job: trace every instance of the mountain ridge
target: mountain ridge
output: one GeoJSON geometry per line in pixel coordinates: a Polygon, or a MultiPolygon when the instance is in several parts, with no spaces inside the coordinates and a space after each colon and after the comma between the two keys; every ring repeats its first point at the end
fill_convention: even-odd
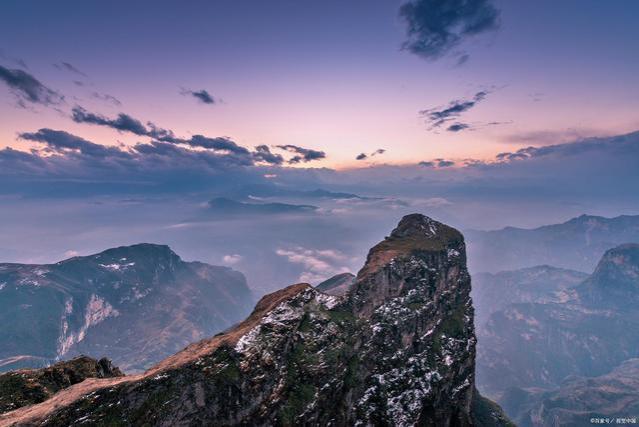
{"type": "Polygon", "coordinates": [[[465,245],[460,233],[421,215],[405,217],[387,239],[372,249],[354,287],[343,297],[327,295],[305,283],[293,285],[262,298],[248,318],[225,332],[191,345],[142,374],[126,379],[89,381],[64,391],[47,402],[0,416],[0,424],[9,425],[19,422],[32,422],[42,425],[66,425],[80,420],[97,423],[120,420],[123,425],[133,425],[142,420],[157,425],[183,423],[230,425],[356,424],[397,425],[509,425],[497,408],[480,399],[474,387],[475,340],[470,295],[470,279],[465,264],[465,245]]]}

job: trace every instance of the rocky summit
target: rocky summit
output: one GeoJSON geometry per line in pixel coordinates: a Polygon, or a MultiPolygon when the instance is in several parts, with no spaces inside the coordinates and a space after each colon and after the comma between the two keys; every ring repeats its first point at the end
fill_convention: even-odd
{"type": "Polygon", "coordinates": [[[226,332],[191,345],[142,374],[128,377],[87,381],[67,389],[45,402],[0,416],[0,425],[139,425],[167,426],[186,425],[246,425],[407,426],[411,425],[438,426],[505,425],[509,423],[497,406],[479,396],[475,389],[475,338],[464,239],[458,231],[422,215],[405,216],[391,235],[372,249],[351,290],[343,296],[328,295],[306,284],[293,285],[262,298],[248,318],[226,332]]]}

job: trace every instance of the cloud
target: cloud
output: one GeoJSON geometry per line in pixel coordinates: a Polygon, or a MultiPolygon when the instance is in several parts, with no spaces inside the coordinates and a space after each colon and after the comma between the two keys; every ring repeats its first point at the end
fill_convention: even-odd
{"type": "Polygon", "coordinates": [[[229,255],[224,255],[223,258],[223,262],[226,264],[230,265],[234,265],[240,262],[243,258],[241,255],[235,254],[231,254],[229,255]]]}
{"type": "MultiPolygon", "coordinates": [[[[500,12],[493,6],[489,0],[410,0],[401,6],[399,12],[400,16],[405,22],[407,26],[406,30],[407,40],[403,43],[402,48],[425,59],[434,60],[446,55],[468,38],[499,27],[500,12]]],[[[467,53],[461,53],[459,61],[465,62],[468,58],[467,53]]]]}
{"type": "Polygon", "coordinates": [[[120,100],[113,96],[108,94],[102,94],[98,92],[93,92],[91,96],[96,99],[110,103],[116,106],[121,106],[122,104],[120,100]]]}
{"type": "Polygon", "coordinates": [[[80,75],[84,77],[88,77],[85,73],[81,71],[77,68],[71,64],[67,62],[62,62],[58,64],[53,64],[56,69],[68,71],[75,74],[80,75]]]}
{"type": "Polygon", "coordinates": [[[181,95],[190,95],[192,96],[202,103],[207,104],[214,104],[218,103],[218,100],[212,96],[209,92],[203,89],[196,91],[185,89],[181,91],[181,95]]]}
{"type": "Polygon", "coordinates": [[[438,161],[437,166],[440,168],[450,167],[455,165],[455,162],[453,161],[446,160],[442,159],[438,159],[438,161]]]}
{"type": "Polygon", "coordinates": [[[93,157],[122,156],[126,154],[117,147],[109,147],[102,145],[93,143],[82,138],[69,133],[68,132],[43,128],[34,133],[22,133],[19,135],[20,139],[41,143],[46,145],[46,153],[50,154],[54,153],[59,154],[63,154],[72,151],[93,157]]]}
{"type": "Polygon", "coordinates": [[[256,162],[263,162],[274,165],[280,165],[285,161],[281,155],[271,152],[268,146],[264,145],[260,145],[255,147],[255,152],[253,153],[253,157],[256,162]]]}
{"type": "Polygon", "coordinates": [[[114,119],[110,119],[104,116],[89,112],[81,107],[77,106],[72,109],[72,120],[78,123],[85,123],[110,127],[122,132],[129,132],[141,136],[150,136],[151,131],[148,130],[142,122],[126,114],[121,113],[114,119]]]}
{"type": "Polygon", "coordinates": [[[455,162],[450,160],[440,159],[435,159],[432,161],[422,161],[418,163],[419,166],[427,168],[445,168],[450,167],[455,165],[455,162]]]}
{"type": "Polygon", "coordinates": [[[342,252],[332,249],[310,249],[302,247],[296,247],[292,249],[277,249],[276,254],[287,258],[290,263],[296,264],[300,264],[304,269],[299,278],[300,282],[317,283],[339,273],[348,272],[348,268],[340,264],[347,262],[348,258],[342,252]]]}
{"type": "MultiPolygon", "coordinates": [[[[425,121],[429,125],[429,129],[437,128],[452,120],[458,119],[461,115],[474,107],[480,102],[484,100],[489,93],[487,90],[478,91],[471,99],[466,99],[454,100],[447,105],[419,111],[419,114],[425,121]]],[[[469,128],[469,125],[462,123],[456,123],[449,126],[446,130],[453,132],[457,132],[469,128]]]]}
{"type": "Polygon", "coordinates": [[[462,130],[470,129],[470,125],[463,123],[461,123],[457,122],[459,123],[455,123],[449,126],[446,130],[450,132],[455,132],[464,131],[462,130]]]}
{"type": "Polygon", "coordinates": [[[125,113],[119,113],[116,118],[110,118],[90,112],[79,106],[75,106],[72,111],[72,118],[75,122],[106,126],[121,132],[128,132],[140,136],[144,136],[160,142],[205,149],[229,156],[233,156],[238,164],[251,165],[255,162],[260,162],[278,166],[284,162],[280,155],[274,154],[265,146],[256,147],[257,152],[252,152],[246,148],[239,145],[227,137],[209,137],[202,135],[194,135],[189,138],[179,138],[170,130],[164,129],[151,122],[144,124],[139,120],[125,113]]]}
{"type": "Polygon", "coordinates": [[[45,106],[59,104],[63,101],[64,97],[58,93],[44,85],[32,75],[20,69],[9,69],[0,65],[0,80],[4,82],[18,99],[20,106],[25,107],[24,101],[31,103],[45,105],[45,106]]]}
{"type": "Polygon", "coordinates": [[[356,156],[356,160],[364,160],[370,157],[372,157],[383,154],[387,151],[386,150],[381,148],[376,150],[372,153],[368,154],[364,153],[360,153],[360,154],[356,156]]]}
{"type": "Polygon", "coordinates": [[[287,161],[289,164],[293,164],[304,163],[312,161],[326,158],[326,153],[322,151],[304,148],[299,146],[288,144],[290,145],[277,145],[277,148],[297,154],[287,161]]]}

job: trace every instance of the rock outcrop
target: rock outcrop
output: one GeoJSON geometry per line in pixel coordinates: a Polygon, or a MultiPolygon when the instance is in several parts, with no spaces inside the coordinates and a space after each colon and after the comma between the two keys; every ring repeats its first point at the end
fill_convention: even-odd
{"type": "Polygon", "coordinates": [[[59,391],[81,382],[88,378],[109,378],[120,377],[124,375],[118,368],[113,366],[110,360],[105,358],[98,360],[85,356],[81,356],[71,360],[57,363],[47,368],[35,369],[26,369],[0,374],[0,413],[2,413],[28,405],[43,402],[59,391]]]}
{"type": "Polygon", "coordinates": [[[44,403],[12,412],[0,418],[1,425],[35,424],[52,426],[73,425],[81,422],[97,425],[238,425],[439,426],[504,425],[508,423],[499,408],[480,398],[474,388],[475,340],[469,276],[467,271],[464,238],[458,231],[424,216],[415,214],[404,217],[391,235],[372,249],[351,291],[343,297],[328,295],[306,284],[293,285],[262,298],[249,318],[224,333],[191,345],[143,374],[127,378],[86,382],[63,392],[44,403]]]}
{"type": "Polygon", "coordinates": [[[356,276],[351,273],[346,272],[334,276],[322,282],[316,286],[316,290],[317,289],[327,294],[331,295],[342,296],[349,292],[353,286],[356,282],[356,276]]]}

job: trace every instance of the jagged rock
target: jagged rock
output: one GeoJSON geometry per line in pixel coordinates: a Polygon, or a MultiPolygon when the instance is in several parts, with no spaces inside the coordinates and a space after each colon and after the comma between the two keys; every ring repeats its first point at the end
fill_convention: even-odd
{"type": "Polygon", "coordinates": [[[477,396],[474,385],[475,337],[464,241],[460,232],[421,215],[410,215],[403,218],[391,235],[371,250],[351,292],[342,297],[328,295],[306,284],[293,285],[262,298],[251,315],[235,327],[210,339],[193,344],[143,374],[134,377],[80,384],[39,405],[6,414],[0,421],[6,425],[26,423],[53,426],[74,425],[80,422],[101,425],[245,425],[422,426],[506,425],[503,415],[477,396]]]}
{"type": "Polygon", "coordinates": [[[330,295],[342,296],[346,294],[352,288],[356,281],[356,276],[351,273],[342,273],[334,276],[317,285],[316,288],[321,291],[330,295]]]}
{"type": "Polygon", "coordinates": [[[0,414],[5,412],[36,403],[42,402],[61,390],[83,381],[88,378],[110,378],[124,376],[118,368],[113,366],[111,361],[106,358],[96,360],[86,356],[81,356],[71,360],[57,363],[47,368],[35,369],[26,369],[0,374],[0,414]]]}
{"type": "Polygon", "coordinates": [[[236,323],[249,313],[253,304],[253,298],[242,274],[229,268],[212,266],[197,262],[185,262],[166,245],[140,244],[110,249],[95,255],[78,257],[47,265],[0,264],[0,343],[0,371],[22,368],[44,367],[61,359],[83,354],[99,357],[107,355],[125,371],[138,371],[146,369],[192,342],[214,334],[236,323]]]}

